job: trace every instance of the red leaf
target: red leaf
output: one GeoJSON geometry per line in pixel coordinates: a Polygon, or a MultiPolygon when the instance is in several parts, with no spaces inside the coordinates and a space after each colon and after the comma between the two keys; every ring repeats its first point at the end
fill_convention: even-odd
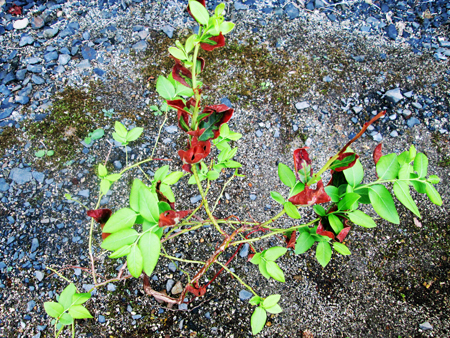
{"type": "Polygon", "coordinates": [[[95,210],[88,210],[87,213],[88,216],[94,218],[95,221],[102,224],[105,224],[108,220],[112,214],[112,211],[109,209],[99,209],[95,210]]]}
{"type": "Polygon", "coordinates": [[[173,79],[177,81],[187,87],[191,88],[191,85],[186,82],[186,79],[192,79],[192,75],[191,71],[184,67],[178,59],[175,59],[176,63],[174,67],[173,68],[172,73],[173,79]]]}
{"type": "Polygon", "coordinates": [[[345,239],[349,232],[351,228],[350,226],[345,226],[347,227],[344,227],[341,231],[336,237],[340,242],[343,242],[344,238],[345,239]]]}
{"type": "Polygon", "coordinates": [[[188,284],[186,288],[187,292],[189,292],[193,294],[197,297],[199,297],[203,296],[206,292],[206,288],[204,287],[198,287],[198,284],[197,284],[194,286],[188,284]]]}
{"type": "Polygon", "coordinates": [[[190,131],[186,134],[188,134],[197,138],[201,135],[202,135],[205,130],[203,127],[202,129],[198,129],[194,131],[190,131]]]}
{"type": "Polygon", "coordinates": [[[377,145],[377,146],[374,150],[373,155],[373,159],[375,163],[376,164],[377,164],[382,155],[382,143],[381,143],[377,145]]]}
{"type": "Polygon", "coordinates": [[[310,149],[308,147],[304,147],[302,148],[296,149],[293,154],[295,170],[297,172],[302,169],[307,165],[311,165],[312,161],[310,160],[309,155],[306,149],[310,149]]]}
{"type": "Polygon", "coordinates": [[[197,57],[197,61],[200,61],[200,70],[199,72],[197,68],[195,69],[197,69],[196,73],[197,75],[201,72],[202,72],[204,68],[206,63],[204,58],[200,57],[197,57]]]}
{"type": "Polygon", "coordinates": [[[180,220],[181,219],[185,217],[191,213],[191,210],[180,211],[176,212],[172,210],[170,210],[160,214],[159,223],[159,227],[170,226],[172,226],[178,224],[180,220]]]}
{"type": "Polygon", "coordinates": [[[189,116],[187,112],[183,110],[179,110],[177,111],[178,125],[181,130],[188,131],[189,125],[189,116]]]}
{"type": "MultiPolygon", "coordinates": [[[[203,5],[206,9],[206,5],[205,0],[194,0],[196,1],[203,5]]],[[[193,19],[195,19],[190,10],[189,6],[187,6],[186,10],[193,19]]]]}
{"type": "Polygon", "coordinates": [[[7,11],[9,14],[17,16],[22,14],[22,7],[19,6],[15,4],[13,4],[11,8],[10,7],[8,11],[7,11]]]}
{"type": "Polygon", "coordinates": [[[343,153],[338,156],[337,161],[341,161],[345,159],[347,157],[354,155],[355,157],[355,159],[346,166],[335,168],[334,167],[334,171],[339,172],[343,171],[346,169],[353,167],[359,157],[360,156],[354,153],[348,152],[347,153],[343,153]]]}
{"type": "Polygon", "coordinates": [[[192,165],[190,164],[185,164],[182,166],[182,170],[183,170],[189,173],[193,174],[192,169],[192,165]]]}
{"type": "Polygon", "coordinates": [[[247,261],[250,262],[255,254],[249,254],[248,257],[247,261]]]}
{"type": "Polygon", "coordinates": [[[225,39],[222,34],[221,31],[218,36],[208,38],[210,39],[207,39],[216,43],[215,45],[211,45],[207,43],[201,43],[200,46],[203,49],[207,51],[211,51],[217,48],[225,46],[225,39]]]}
{"type": "Polygon", "coordinates": [[[214,113],[218,113],[222,114],[222,116],[219,121],[219,122],[214,123],[214,126],[218,128],[214,130],[212,130],[214,137],[213,135],[212,139],[216,139],[220,134],[220,129],[221,125],[228,122],[231,118],[233,114],[234,110],[230,108],[224,104],[220,104],[218,105],[206,106],[201,114],[205,116],[200,120],[204,122],[200,126],[208,124],[207,123],[207,119],[214,113]]]}
{"type": "Polygon", "coordinates": [[[188,164],[192,164],[197,163],[201,160],[209,155],[211,149],[211,145],[210,141],[199,141],[195,136],[192,140],[190,149],[186,150],[179,150],[178,153],[183,162],[188,164]]]}
{"type": "Polygon", "coordinates": [[[322,180],[317,183],[317,188],[314,190],[309,187],[310,186],[305,186],[304,190],[298,194],[288,199],[295,205],[311,205],[325,203],[331,201],[330,197],[326,194],[322,180]]]}
{"type": "Polygon", "coordinates": [[[184,110],[184,109],[186,106],[183,100],[179,99],[175,100],[167,100],[167,105],[175,109],[180,110],[184,110]]]}
{"type": "Polygon", "coordinates": [[[290,248],[295,249],[296,237],[296,230],[294,230],[291,234],[290,238],[288,240],[286,235],[286,240],[287,248],[290,248]]]}

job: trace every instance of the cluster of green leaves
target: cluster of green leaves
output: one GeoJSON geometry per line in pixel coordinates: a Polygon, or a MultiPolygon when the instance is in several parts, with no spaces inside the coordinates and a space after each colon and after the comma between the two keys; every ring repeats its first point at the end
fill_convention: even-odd
{"type": "Polygon", "coordinates": [[[275,294],[268,297],[264,299],[258,296],[255,296],[250,299],[249,304],[257,306],[254,311],[251,318],[251,326],[253,335],[255,335],[261,331],[264,327],[267,319],[267,312],[273,314],[277,314],[282,312],[282,309],[278,303],[281,297],[279,294],[275,294]]]}
{"type": "MultiPolygon", "coordinates": [[[[192,88],[184,86],[179,82],[174,80],[171,73],[167,78],[162,75],[159,76],[156,83],[156,89],[158,93],[162,97],[167,100],[176,100],[180,99],[184,101],[183,97],[190,97],[194,95],[192,88]]],[[[166,106],[163,104],[161,111],[166,109],[166,106]]],[[[200,88],[203,83],[198,82],[200,88]]],[[[168,107],[172,110],[174,108],[168,107]]]]}
{"type": "MultiPolygon", "coordinates": [[[[57,324],[56,326],[58,330],[67,325],[71,325],[74,323],[74,319],[82,319],[93,318],[87,309],[83,305],[86,301],[90,299],[91,295],[90,293],[77,293],[77,289],[73,283],[71,283],[60,294],[57,302],[44,302],[44,308],[47,314],[55,319],[57,324]]],[[[52,322],[53,325],[56,322],[52,322]]]]}
{"type": "Polygon", "coordinates": [[[211,44],[209,38],[213,36],[217,36],[221,33],[224,35],[232,31],[235,25],[234,23],[230,22],[224,21],[223,13],[226,5],[222,3],[217,5],[215,9],[214,14],[210,16],[206,8],[198,2],[194,0],[189,0],[189,7],[194,17],[198,23],[204,27],[204,34],[200,36],[194,34],[192,39],[193,41],[189,43],[189,48],[192,44],[191,51],[194,45],[194,44],[199,42],[211,44]]]}
{"type": "Polygon", "coordinates": [[[260,253],[256,253],[252,258],[250,262],[254,264],[259,266],[259,270],[264,277],[268,279],[271,277],[276,280],[281,282],[285,282],[284,274],[280,267],[275,263],[275,260],[282,256],[288,251],[285,247],[272,247],[260,253]]]}
{"type": "Polygon", "coordinates": [[[154,112],[152,113],[156,116],[159,116],[163,114],[163,111],[167,111],[168,107],[167,103],[165,102],[160,106],[162,107],[155,106],[157,105],[151,105],[149,108],[154,112]]]}
{"type": "Polygon", "coordinates": [[[112,118],[113,114],[115,113],[113,108],[112,108],[108,110],[106,109],[102,109],[102,111],[105,117],[112,118]]]}
{"type": "Polygon", "coordinates": [[[84,141],[86,144],[87,145],[91,144],[92,141],[102,138],[104,135],[104,130],[100,128],[97,129],[92,132],[89,132],[88,136],[86,137],[85,137],[84,141]]]}
{"type": "Polygon", "coordinates": [[[124,146],[128,145],[128,143],[134,141],[139,138],[143,131],[143,128],[139,127],[136,127],[128,131],[124,125],[118,121],[116,121],[115,124],[115,131],[112,135],[115,141],[119,142],[124,146]]]}
{"type": "Polygon", "coordinates": [[[115,174],[108,174],[107,168],[102,164],[100,163],[98,166],[97,170],[98,172],[98,176],[101,180],[100,185],[100,190],[103,195],[107,195],[106,194],[109,190],[112,184],[117,181],[122,177],[122,175],[117,173],[115,174]]]}
{"type": "Polygon", "coordinates": [[[157,186],[164,191],[165,196],[169,199],[173,198],[173,194],[169,186],[176,183],[184,174],[180,172],[175,172],[168,174],[168,166],[164,166],[156,171],[152,186],[148,187],[139,179],[134,180],[132,186],[129,199],[130,208],[123,208],[115,212],[106,223],[103,229],[104,233],[112,233],[100,244],[103,249],[114,251],[109,257],[116,258],[127,256],[127,267],[133,277],[138,278],[143,270],[147,275],[151,275],[157,263],[160,253],[160,239],[163,233],[163,228],[158,226],[160,214],[171,209],[168,203],[159,201],[157,191],[157,186]],[[140,227],[132,228],[136,225],[140,227]],[[136,231],[140,228],[140,232],[136,231]]]}
{"type": "Polygon", "coordinates": [[[52,150],[40,150],[36,152],[35,151],[35,156],[39,158],[41,158],[45,156],[45,155],[50,157],[54,155],[54,151],[52,150]]]}

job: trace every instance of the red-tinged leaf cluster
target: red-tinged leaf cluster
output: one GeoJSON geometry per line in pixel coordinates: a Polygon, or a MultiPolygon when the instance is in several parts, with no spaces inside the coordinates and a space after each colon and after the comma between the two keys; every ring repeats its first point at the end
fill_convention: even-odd
{"type": "MultiPolygon", "coordinates": [[[[87,212],[87,216],[94,218],[94,220],[100,224],[102,231],[105,224],[111,216],[113,212],[109,209],[97,209],[95,210],[88,210],[87,212]]],[[[102,238],[103,240],[107,238],[110,234],[111,233],[102,233],[102,238]]]]}
{"type": "Polygon", "coordinates": [[[203,296],[206,292],[206,287],[200,287],[197,282],[193,285],[189,284],[186,288],[187,292],[189,292],[193,294],[197,297],[199,297],[203,296]]]}
{"type": "MultiPolygon", "coordinates": [[[[304,168],[305,166],[313,164],[309,157],[309,155],[306,149],[310,149],[308,147],[304,147],[302,148],[296,149],[293,154],[294,164],[296,173],[300,170],[304,168]]],[[[312,169],[311,172],[312,174],[312,169]]]]}
{"type": "Polygon", "coordinates": [[[373,158],[375,165],[377,164],[379,160],[382,156],[382,145],[381,143],[377,145],[377,146],[374,150],[373,154],[373,158]]]}
{"type": "Polygon", "coordinates": [[[159,223],[159,227],[172,226],[178,224],[181,219],[185,217],[191,213],[191,210],[180,211],[176,212],[172,210],[168,211],[167,211],[160,214],[159,223]]]}
{"type": "MultiPolygon", "coordinates": [[[[317,228],[316,233],[323,236],[326,236],[334,240],[338,240],[339,242],[343,242],[346,237],[351,229],[351,225],[348,225],[348,221],[346,218],[338,216],[342,222],[344,227],[343,228],[339,233],[340,234],[336,234],[329,223],[327,215],[326,217],[320,217],[320,219],[319,224],[317,228]]],[[[328,211],[328,214],[337,210],[337,205],[328,211]]]]}
{"type": "Polygon", "coordinates": [[[192,164],[200,162],[204,158],[205,158],[209,155],[211,148],[211,141],[198,141],[197,137],[194,137],[190,143],[190,145],[188,140],[188,150],[179,150],[178,153],[180,157],[185,164],[192,164]]]}
{"type": "MultiPolygon", "coordinates": [[[[229,121],[233,115],[234,109],[230,108],[224,104],[217,104],[219,105],[206,106],[203,111],[201,115],[205,115],[201,120],[200,126],[206,125],[209,118],[215,113],[222,115],[219,121],[214,123],[212,133],[213,131],[214,136],[210,138],[214,139],[218,138],[220,134],[220,127],[229,121]]],[[[203,132],[200,134],[202,135],[205,133],[203,132]]]]}
{"type": "Polygon", "coordinates": [[[205,50],[207,51],[211,51],[217,48],[219,48],[225,46],[225,39],[221,32],[220,32],[218,36],[211,37],[207,40],[214,44],[204,43],[200,43],[200,47],[205,50]]]}
{"type": "Polygon", "coordinates": [[[284,236],[286,241],[287,248],[291,248],[295,250],[296,238],[296,230],[295,230],[291,233],[290,237],[286,236],[284,236]]]}
{"type": "Polygon", "coordinates": [[[295,205],[312,205],[326,203],[331,201],[331,199],[326,193],[324,189],[323,181],[321,179],[317,184],[316,189],[312,189],[306,185],[304,190],[296,195],[288,199],[295,205]]]}
{"type": "Polygon", "coordinates": [[[176,63],[172,70],[172,73],[173,79],[177,81],[187,87],[191,88],[191,84],[190,84],[185,80],[188,79],[192,80],[192,74],[190,70],[185,67],[184,66],[181,62],[181,61],[175,58],[174,58],[176,63]]]}
{"type": "Polygon", "coordinates": [[[8,10],[7,12],[12,15],[18,16],[22,14],[22,7],[15,4],[13,4],[8,10]]]}
{"type": "Polygon", "coordinates": [[[334,168],[334,171],[339,172],[343,171],[346,169],[353,167],[359,157],[360,156],[356,154],[351,152],[347,152],[339,155],[336,161],[344,161],[345,159],[346,158],[354,155],[355,157],[353,161],[348,164],[341,167],[334,168]]]}
{"type": "MultiPolygon", "coordinates": [[[[206,0],[194,0],[196,1],[203,5],[206,9],[206,0]]],[[[191,10],[190,12],[189,4],[186,9],[186,10],[193,19],[195,19],[194,15],[193,17],[191,10]]]]}

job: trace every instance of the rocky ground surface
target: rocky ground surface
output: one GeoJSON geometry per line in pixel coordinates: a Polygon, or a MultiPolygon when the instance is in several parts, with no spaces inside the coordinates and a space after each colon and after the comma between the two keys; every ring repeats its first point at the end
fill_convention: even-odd
{"type": "MultiPolygon", "coordinates": [[[[387,109],[386,117],[372,126],[352,148],[360,155],[368,180],[376,178],[371,152],[382,141],[384,153],[404,151],[412,144],[430,159],[429,173],[438,175],[442,181],[436,186],[444,202],[441,207],[431,204],[425,195],[414,194],[423,218],[419,219],[398,203],[401,224],[396,226],[378,218],[376,229],[353,228],[346,242],[353,254],[345,257],[335,254],[326,269],[319,265],[312,252],[297,256],[292,251],[279,260],[286,277],[286,283],[267,281],[247,259],[249,247],[244,247],[230,267],[261,295],[280,293],[283,313],[270,316],[260,337],[450,337],[449,189],[449,78],[450,35],[449,24],[450,4],[446,1],[316,1],[227,0],[226,18],[236,23],[236,28],[227,38],[227,47],[203,55],[208,63],[203,75],[207,103],[222,102],[236,109],[229,127],[243,134],[236,159],[244,165],[239,172],[247,176],[233,180],[216,211],[219,218],[235,214],[244,219],[267,220],[281,209],[270,197],[270,190],[288,195],[276,174],[279,161],[292,166],[292,150],[308,145],[316,171],[377,112],[387,109]]],[[[98,194],[95,166],[109,157],[109,170],[119,170],[125,166],[125,152],[112,138],[112,127],[117,119],[128,127],[139,126],[146,128],[142,140],[130,144],[128,154],[131,162],[151,155],[163,116],[155,115],[149,106],[162,104],[155,91],[155,78],[171,71],[172,63],[166,50],[178,39],[183,40],[196,25],[184,11],[187,1],[106,0],[92,1],[18,1],[0,0],[0,63],[0,167],[0,336],[5,337],[52,337],[51,319],[44,313],[43,302],[54,300],[68,283],[52,275],[48,267],[58,269],[73,266],[62,273],[82,290],[89,290],[93,279],[79,267],[89,267],[88,246],[89,219],[81,206],[64,198],[67,192],[92,209],[98,194]],[[99,127],[106,131],[103,137],[87,145],[83,138],[99,127]]],[[[142,293],[142,280],[114,283],[95,291],[87,306],[95,319],[77,321],[76,337],[251,337],[249,296],[244,287],[224,273],[202,298],[188,305],[188,311],[168,309],[142,293]]],[[[169,253],[191,259],[206,259],[220,238],[209,226],[166,245],[169,253]]],[[[177,152],[185,143],[184,136],[177,130],[175,116],[169,116],[158,143],[157,157],[172,159],[171,170],[181,169],[177,152]]],[[[152,287],[171,293],[177,281],[186,282],[181,272],[162,258],[152,278],[152,287]]],[[[137,170],[119,184],[100,203],[114,211],[127,205],[127,194],[132,177],[146,178],[137,170]]],[[[176,185],[177,209],[196,208],[200,195],[184,179],[176,185]]],[[[99,272],[110,277],[122,262],[108,260],[104,255],[99,257],[99,272]]],[[[226,178],[213,182],[210,194],[212,201],[218,196],[226,178]]],[[[162,162],[152,162],[141,167],[151,176],[162,162]]],[[[257,246],[282,245],[282,240],[274,239],[257,246]]],[[[298,223],[283,217],[279,225],[285,227],[298,223]]],[[[94,247],[99,254],[99,230],[95,231],[94,247]]],[[[313,217],[312,211],[304,209],[303,221],[313,217]]],[[[219,1],[207,1],[210,11],[219,1]]],[[[228,259],[232,253],[227,251],[221,261],[228,259]]],[[[210,279],[217,269],[206,274],[210,279]]],[[[183,266],[190,273],[194,267],[183,266]]]]}

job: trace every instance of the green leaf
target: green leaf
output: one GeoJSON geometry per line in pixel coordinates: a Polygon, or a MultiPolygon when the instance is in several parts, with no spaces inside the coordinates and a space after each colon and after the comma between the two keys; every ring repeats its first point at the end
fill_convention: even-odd
{"type": "Polygon", "coordinates": [[[285,280],[284,274],[283,272],[275,262],[271,261],[267,261],[266,264],[266,269],[269,275],[274,279],[280,282],[283,282],[284,284],[285,280]]]}
{"type": "Polygon", "coordinates": [[[381,157],[376,165],[376,171],[380,180],[394,179],[398,177],[397,176],[399,171],[399,165],[396,154],[392,153],[393,154],[388,154],[381,157]]]}
{"type": "Polygon", "coordinates": [[[399,165],[401,166],[405,164],[409,164],[412,160],[410,159],[410,155],[409,151],[405,151],[401,153],[397,158],[399,165]]]}
{"type": "Polygon", "coordinates": [[[342,231],[343,227],[343,224],[339,218],[339,217],[333,214],[329,214],[328,218],[330,225],[336,234],[338,234],[342,231]]]}
{"type": "Polygon", "coordinates": [[[334,170],[334,169],[347,166],[352,162],[355,160],[355,154],[353,154],[346,157],[341,160],[337,159],[330,165],[330,169],[334,170]]]}
{"type": "Polygon", "coordinates": [[[259,264],[261,260],[261,253],[258,253],[254,254],[254,255],[250,261],[253,264],[259,264]]]}
{"type": "Polygon", "coordinates": [[[443,205],[442,204],[442,200],[438,192],[437,191],[430,183],[427,182],[425,183],[426,187],[426,193],[429,198],[431,202],[439,206],[443,205]]]}
{"type": "Polygon", "coordinates": [[[91,298],[91,294],[89,293],[77,293],[73,295],[72,300],[72,304],[75,305],[80,305],[84,303],[91,298]]]}
{"type": "Polygon", "coordinates": [[[374,221],[370,216],[359,210],[355,210],[346,214],[349,217],[350,221],[356,224],[366,228],[371,228],[376,227],[376,223],[374,221]]]}
{"type": "Polygon", "coordinates": [[[161,246],[159,237],[155,233],[151,232],[152,233],[145,233],[139,241],[139,247],[143,257],[143,269],[145,273],[149,276],[151,275],[153,271],[157,264],[160,254],[161,246]]]}
{"type": "MultiPolygon", "coordinates": [[[[415,190],[419,193],[424,194],[426,193],[426,187],[425,182],[422,181],[412,180],[410,182],[413,186],[415,190]]],[[[419,175],[415,174],[411,174],[410,177],[412,179],[417,179],[419,175]]]]}
{"type": "Polygon", "coordinates": [[[317,204],[313,206],[313,208],[317,215],[324,217],[326,214],[326,212],[324,208],[320,205],[317,204]]]}
{"type": "Polygon", "coordinates": [[[100,163],[98,166],[98,175],[99,177],[103,177],[107,175],[108,173],[106,167],[104,165],[100,163]]]}
{"type": "Polygon", "coordinates": [[[261,307],[256,307],[251,317],[251,322],[252,334],[255,335],[261,332],[265,325],[267,318],[267,314],[265,310],[261,307]]]}
{"type": "MultiPolygon", "coordinates": [[[[169,186],[165,184],[161,184],[160,186],[160,190],[163,195],[172,203],[176,202],[175,201],[175,198],[173,193],[170,187],[171,186],[169,186]]],[[[158,215],[158,219],[159,221],[159,217],[158,215]]]]}
{"type": "Polygon", "coordinates": [[[160,75],[157,80],[156,85],[156,89],[160,96],[167,100],[172,100],[175,96],[175,89],[173,85],[168,79],[161,75],[160,75]]]}
{"type": "Polygon", "coordinates": [[[162,183],[169,185],[172,185],[176,183],[183,177],[184,173],[179,171],[175,171],[166,176],[162,181],[162,183]]]}
{"type": "MultiPolygon", "coordinates": [[[[120,248],[108,256],[109,258],[114,259],[119,258],[125,256],[126,256],[130,253],[132,244],[128,245],[127,245],[120,248]]],[[[108,239],[110,237],[109,235],[108,239]]]]}
{"type": "Polygon", "coordinates": [[[396,181],[393,186],[393,189],[394,193],[399,201],[407,208],[420,218],[421,218],[421,216],[416,204],[410,195],[409,186],[406,182],[402,181],[396,181]]]}
{"type": "MultiPolygon", "coordinates": [[[[184,85],[178,82],[175,82],[175,96],[181,96],[190,97],[194,95],[192,88],[184,86],[184,85]]],[[[166,109],[162,109],[160,110],[164,110],[166,109]]],[[[184,120],[182,120],[183,122],[184,124],[184,120]]]]}
{"type": "Polygon", "coordinates": [[[130,206],[134,211],[139,212],[139,192],[141,188],[146,188],[145,184],[140,180],[138,179],[134,179],[133,182],[131,189],[130,194],[129,200],[130,206]]]}
{"type": "Polygon", "coordinates": [[[413,161],[414,159],[415,161],[415,158],[417,154],[417,153],[416,149],[414,145],[412,145],[410,146],[409,155],[409,162],[413,161]]]}
{"type": "Polygon", "coordinates": [[[123,145],[127,144],[126,143],[126,138],[124,137],[122,137],[115,132],[113,132],[112,135],[114,139],[115,140],[123,145]]]}
{"type": "Polygon", "coordinates": [[[73,296],[76,292],[76,288],[74,284],[72,283],[70,283],[61,293],[59,297],[58,301],[64,308],[64,310],[66,310],[71,306],[72,302],[72,298],[73,296]]]}
{"type": "Polygon", "coordinates": [[[158,201],[159,214],[160,214],[166,211],[172,210],[172,209],[168,203],[166,202],[164,202],[160,201],[159,203],[158,201]]]}
{"type": "Polygon", "coordinates": [[[224,163],[227,168],[240,168],[242,165],[240,163],[235,161],[230,160],[224,163]]]}
{"type": "Polygon", "coordinates": [[[340,199],[339,190],[337,187],[333,186],[329,185],[331,186],[326,186],[324,189],[327,194],[331,199],[331,201],[335,203],[339,202],[340,199]]]}
{"type": "Polygon", "coordinates": [[[121,174],[111,174],[107,176],[106,175],[105,179],[111,182],[115,182],[119,180],[122,176],[121,174]]]}
{"type": "Polygon", "coordinates": [[[96,140],[102,138],[104,135],[104,130],[100,128],[95,130],[90,134],[92,135],[90,135],[93,140],[96,140]]]}
{"type": "Polygon", "coordinates": [[[68,313],[63,313],[59,319],[59,323],[61,323],[63,325],[71,325],[73,322],[73,317],[68,313]]]}
{"type": "Polygon", "coordinates": [[[284,210],[285,210],[287,215],[292,218],[297,219],[301,218],[301,216],[298,211],[297,206],[296,208],[292,202],[286,202],[284,205],[284,210]]]}
{"type": "Polygon", "coordinates": [[[54,318],[58,318],[64,311],[64,307],[60,304],[55,302],[44,302],[44,308],[47,314],[52,317],[54,318]]]}
{"type": "Polygon", "coordinates": [[[214,170],[212,170],[208,172],[207,177],[210,180],[215,180],[219,178],[220,174],[220,173],[214,170]]]}
{"type": "Polygon", "coordinates": [[[90,145],[92,141],[92,138],[88,136],[89,137],[85,137],[84,139],[84,143],[87,145],[90,145]]]}
{"type": "Polygon", "coordinates": [[[253,296],[249,301],[250,306],[251,305],[255,305],[255,306],[259,304],[260,304],[261,300],[262,300],[261,297],[257,296],[253,296]]]}
{"type": "Polygon", "coordinates": [[[319,242],[316,249],[316,258],[320,264],[324,267],[328,264],[331,259],[332,252],[331,250],[331,246],[326,242],[319,242]]]}
{"type": "Polygon", "coordinates": [[[399,224],[399,217],[393,200],[391,195],[387,189],[382,185],[374,185],[369,187],[369,197],[374,209],[378,214],[378,215],[392,223],[399,224]]]}
{"type": "Polygon", "coordinates": [[[142,216],[148,221],[157,223],[159,220],[159,214],[158,201],[152,193],[148,188],[143,188],[139,190],[139,211],[142,216]]]}
{"type": "Polygon", "coordinates": [[[274,261],[283,255],[287,252],[287,248],[276,246],[277,247],[272,247],[264,251],[264,258],[269,261],[274,261]]]}
{"type": "Polygon", "coordinates": [[[360,195],[356,193],[346,193],[343,197],[343,198],[338,204],[338,209],[341,210],[352,210],[356,208],[357,207],[356,202],[360,199],[360,195]]]}
{"type": "Polygon", "coordinates": [[[233,30],[235,26],[235,24],[231,22],[222,22],[224,23],[220,24],[219,30],[221,31],[223,35],[227,34],[233,30]]]}
{"type": "Polygon", "coordinates": [[[411,172],[412,173],[413,173],[413,169],[411,165],[409,163],[405,163],[401,165],[398,175],[398,178],[402,180],[409,180],[411,172]]]}
{"type": "Polygon", "coordinates": [[[35,156],[40,158],[41,157],[45,156],[45,150],[40,150],[36,152],[35,151],[35,156]]]}
{"type": "Polygon", "coordinates": [[[266,265],[266,261],[262,259],[261,258],[259,265],[259,269],[261,274],[267,279],[271,278],[270,277],[269,273],[267,271],[266,265]]]}
{"type": "Polygon", "coordinates": [[[100,183],[100,192],[104,195],[106,195],[110,189],[111,185],[111,182],[105,179],[102,179],[100,183]]]}
{"type": "Polygon", "coordinates": [[[296,195],[301,192],[305,189],[305,184],[304,184],[301,182],[296,182],[296,183],[292,189],[291,187],[291,190],[289,194],[289,198],[296,195]]]}
{"type": "Polygon", "coordinates": [[[103,229],[103,232],[114,233],[127,228],[131,228],[134,224],[137,217],[137,214],[132,210],[128,208],[122,208],[113,214],[106,223],[103,229]]]}
{"type": "Polygon", "coordinates": [[[334,242],[333,245],[334,249],[338,252],[343,255],[350,255],[351,253],[347,246],[346,246],[343,244],[338,242],[334,242]]]}
{"type": "Polygon", "coordinates": [[[286,203],[285,202],[285,200],[282,196],[282,195],[277,192],[271,191],[270,194],[273,200],[274,199],[277,203],[282,204],[286,203]]]}
{"type": "Polygon", "coordinates": [[[107,237],[101,244],[101,248],[108,250],[113,251],[117,250],[123,246],[131,244],[135,242],[139,235],[134,229],[125,229],[114,233],[107,237]]]}
{"type": "Polygon", "coordinates": [[[419,178],[425,178],[427,174],[428,164],[428,158],[422,153],[417,153],[416,157],[415,157],[413,166],[415,171],[417,172],[419,178]]]}
{"type": "Polygon", "coordinates": [[[295,253],[297,254],[301,254],[307,251],[311,248],[315,241],[315,240],[311,235],[309,232],[302,232],[298,238],[297,237],[295,248],[295,253]]]}
{"type": "Polygon", "coordinates": [[[52,150],[48,150],[47,152],[47,156],[51,157],[52,156],[53,156],[55,152],[52,150]]]}
{"type": "Polygon", "coordinates": [[[215,16],[220,16],[223,12],[225,8],[225,4],[223,3],[221,3],[217,5],[215,9],[215,16]]]}
{"type": "Polygon", "coordinates": [[[76,319],[82,319],[93,318],[92,316],[86,308],[81,305],[73,305],[68,311],[71,316],[76,319]]]}
{"type": "Polygon", "coordinates": [[[281,295],[280,294],[276,294],[268,297],[263,301],[262,307],[266,309],[272,307],[278,303],[281,297],[281,295]]]}
{"type": "Polygon", "coordinates": [[[141,275],[143,268],[143,260],[141,252],[138,246],[136,244],[131,247],[130,253],[127,256],[127,267],[130,273],[133,277],[137,278],[141,275]]]}
{"type": "Polygon", "coordinates": [[[269,308],[265,308],[265,310],[269,313],[273,314],[277,314],[282,312],[282,307],[281,309],[280,305],[277,304],[269,308]]]}
{"type": "Polygon", "coordinates": [[[222,120],[223,114],[224,113],[220,113],[214,112],[205,119],[201,121],[199,125],[199,129],[205,129],[198,139],[200,141],[206,141],[214,137],[214,131],[219,129],[216,125],[218,123],[222,120]]]}
{"type": "Polygon", "coordinates": [[[116,121],[115,124],[115,130],[119,137],[126,138],[127,132],[128,132],[126,128],[123,124],[118,121],[116,121]]]}
{"type": "Polygon", "coordinates": [[[183,51],[178,48],[174,47],[170,47],[168,50],[170,54],[176,58],[177,59],[181,60],[185,60],[187,59],[186,55],[183,51]]]}
{"type": "Polygon", "coordinates": [[[144,129],[141,127],[135,127],[128,132],[126,136],[126,141],[129,142],[135,141],[135,140],[139,138],[142,133],[144,129]]]}
{"type": "Polygon", "coordinates": [[[427,180],[429,183],[434,184],[438,184],[440,182],[440,178],[436,175],[430,175],[427,180]]]}
{"type": "Polygon", "coordinates": [[[296,178],[294,173],[289,167],[282,163],[279,163],[278,170],[278,175],[281,181],[287,186],[293,188],[296,183],[296,178]]]}
{"type": "Polygon", "coordinates": [[[156,171],[154,175],[153,181],[156,182],[161,181],[166,177],[169,170],[169,165],[166,165],[161,167],[157,170],[156,171]]]}
{"type": "Polygon", "coordinates": [[[195,34],[193,34],[186,40],[185,45],[185,52],[188,54],[193,50],[195,42],[195,38],[198,36],[195,34]]]}
{"type": "Polygon", "coordinates": [[[199,23],[204,26],[208,24],[209,18],[209,14],[205,7],[198,2],[194,0],[190,0],[192,1],[189,1],[189,7],[192,14],[198,23],[199,23]]]}
{"type": "Polygon", "coordinates": [[[362,182],[364,176],[364,172],[363,168],[359,159],[355,162],[355,163],[353,167],[344,170],[343,172],[346,179],[349,185],[353,187],[355,187],[362,182]]]}

